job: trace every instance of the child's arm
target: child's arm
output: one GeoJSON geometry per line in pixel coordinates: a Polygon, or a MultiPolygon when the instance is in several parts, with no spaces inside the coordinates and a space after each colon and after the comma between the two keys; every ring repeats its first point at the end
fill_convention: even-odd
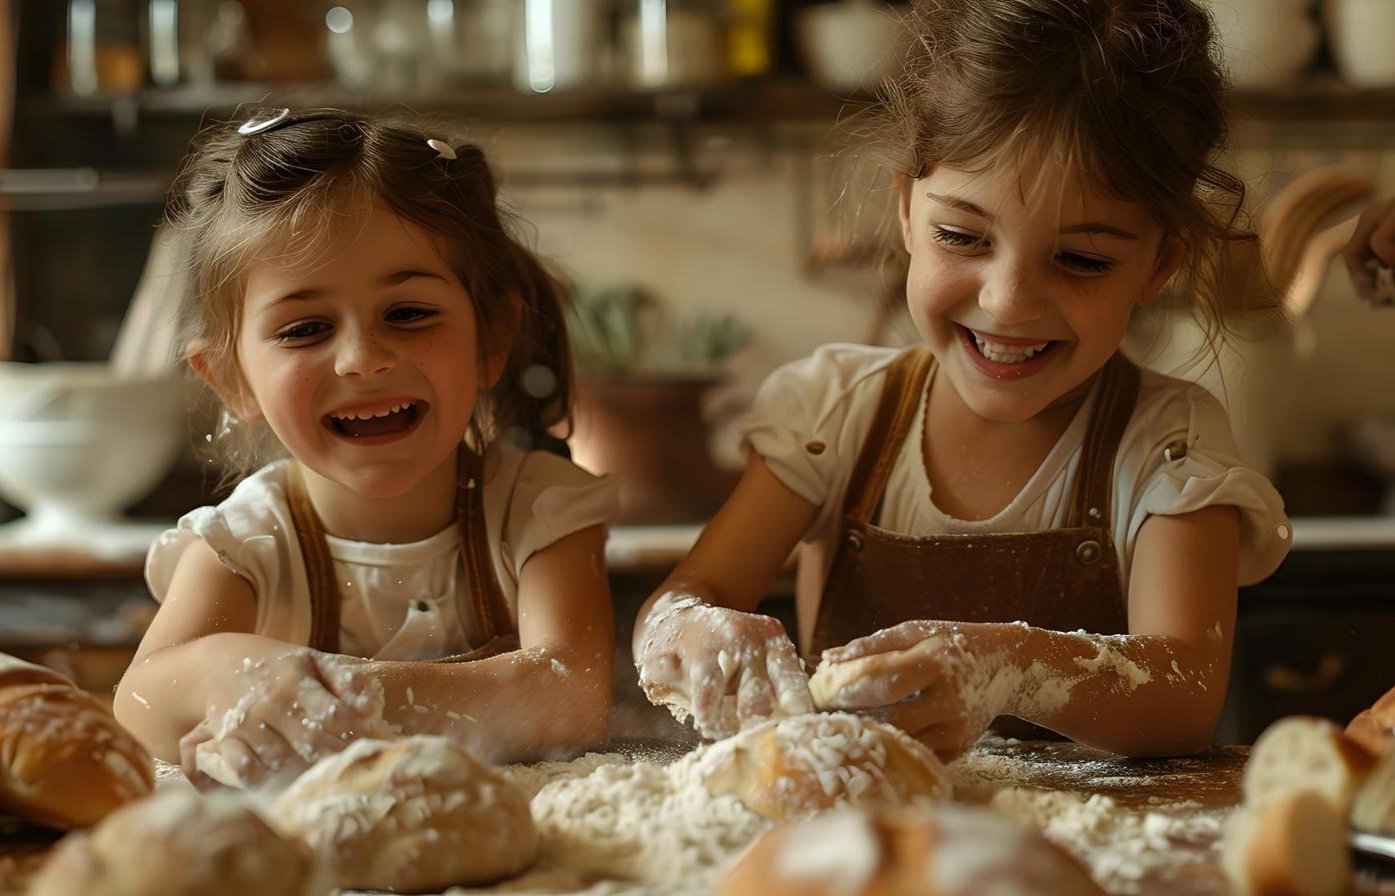
{"type": "Polygon", "coordinates": [[[758,455],[753,454],[733,494],[704,530],[696,545],[639,611],[632,643],[642,686],[655,702],[667,702],[692,713],[697,731],[712,738],[733,735],[746,721],[767,717],[778,711],[791,714],[811,710],[806,677],[793,645],[778,620],[752,612],[813,519],[816,508],[780,482],[758,455]]]}
{"type": "Polygon", "coordinates": [[[1140,529],[1134,553],[1129,600],[1130,635],[1091,636],[1053,632],[1015,624],[977,624],[925,621],[906,623],[826,652],[814,685],[821,705],[874,710],[922,739],[947,758],[957,755],[973,743],[997,714],[1011,713],[1088,745],[1124,755],[1172,755],[1199,751],[1210,745],[1227,690],[1237,596],[1240,515],[1233,507],[1215,506],[1181,516],[1151,516],[1140,529]]]}
{"type": "Polygon", "coordinates": [[[521,650],[478,661],[452,664],[370,660],[365,668],[385,685],[386,718],[406,732],[446,734],[459,740],[481,756],[497,762],[523,761],[559,752],[569,752],[604,740],[609,722],[614,644],[614,623],[604,559],[605,527],[594,526],[570,535],[529,557],[521,572],[518,591],[518,622],[521,650]]]}
{"type": "Polygon", "coordinates": [[[372,683],[355,672],[348,659],[322,654],[252,634],[256,619],[256,596],[250,584],[223,565],[206,542],[196,541],[180,556],[165,599],[117,689],[114,705],[116,717],[158,757],[175,763],[181,760],[181,741],[209,722],[222,722],[229,710],[240,712],[240,723],[227,735],[225,754],[250,778],[304,765],[318,755],[342,749],[344,742],[371,722],[360,710],[362,695],[372,683]]]}

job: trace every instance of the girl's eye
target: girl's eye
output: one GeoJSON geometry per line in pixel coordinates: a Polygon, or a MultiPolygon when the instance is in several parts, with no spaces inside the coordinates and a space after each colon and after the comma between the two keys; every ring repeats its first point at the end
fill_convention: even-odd
{"type": "Polygon", "coordinates": [[[1112,269],[1113,262],[1103,259],[1082,255],[1075,253],[1066,252],[1058,255],[1058,259],[1065,265],[1082,273],[1099,274],[1106,273],[1112,269]]]}
{"type": "Polygon", "coordinates": [[[965,248],[987,246],[988,242],[985,238],[968,234],[958,231],[936,226],[931,229],[931,238],[940,243],[948,246],[965,248]]]}
{"type": "Polygon", "coordinates": [[[273,339],[277,342],[283,344],[291,342],[308,340],[321,335],[330,328],[327,323],[320,321],[307,321],[294,324],[281,330],[274,334],[273,339]]]}
{"type": "Polygon", "coordinates": [[[435,316],[439,313],[432,309],[410,306],[392,308],[386,315],[386,320],[393,323],[413,323],[429,319],[435,316]]]}

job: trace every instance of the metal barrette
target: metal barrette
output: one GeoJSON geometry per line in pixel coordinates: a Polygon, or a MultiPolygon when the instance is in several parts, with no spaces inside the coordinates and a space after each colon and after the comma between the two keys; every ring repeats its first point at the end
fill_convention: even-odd
{"type": "Polygon", "coordinates": [[[250,119],[239,126],[236,131],[243,136],[250,136],[267,131],[281,124],[290,118],[291,112],[290,108],[282,108],[277,111],[268,113],[263,117],[250,119]]]}
{"type": "Polygon", "coordinates": [[[438,139],[432,138],[426,141],[428,146],[436,151],[440,158],[448,160],[456,160],[458,156],[455,150],[447,143],[438,139]]]}

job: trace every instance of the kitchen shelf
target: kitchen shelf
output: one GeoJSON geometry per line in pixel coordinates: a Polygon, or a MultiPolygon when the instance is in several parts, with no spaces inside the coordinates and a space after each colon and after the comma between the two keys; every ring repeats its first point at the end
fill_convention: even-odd
{"type": "Polygon", "coordinates": [[[872,104],[871,94],[840,96],[800,81],[792,81],[736,82],[702,88],[649,90],[583,89],[531,96],[508,87],[473,87],[406,94],[350,92],[335,86],[276,87],[241,83],[202,88],[151,89],[124,96],[92,96],[53,95],[27,98],[27,111],[64,115],[125,116],[227,116],[244,103],[299,108],[330,107],[379,112],[398,110],[513,123],[541,123],[687,121],[829,121],[872,104]]]}
{"type": "MultiPolygon", "coordinates": [[[[229,115],[245,102],[301,108],[330,107],[372,111],[400,110],[513,123],[688,121],[784,122],[831,121],[871,106],[875,98],[868,92],[839,94],[802,80],[783,80],[734,82],[699,88],[650,90],[593,88],[530,96],[506,86],[470,87],[409,93],[366,93],[349,91],[334,85],[278,86],[236,83],[197,88],[147,89],[131,95],[85,97],[58,95],[28,98],[31,109],[65,115],[162,116],[229,115]]],[[[1231,96],[1231,110],[1240,118],[1271,122],[1395,122],[1395,88],[1354,88],[1328,75],[1282,88],[1236,89],[1231,96]]]]}

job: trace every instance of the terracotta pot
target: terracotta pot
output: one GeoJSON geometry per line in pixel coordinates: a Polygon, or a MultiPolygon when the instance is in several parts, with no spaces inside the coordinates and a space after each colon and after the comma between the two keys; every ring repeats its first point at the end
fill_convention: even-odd
{"type": "Polygon", "coordinates": [[[703,396],[717,383],[712,380],[618,379],[581,382],[575,408],[575,430],[570,442],[575,462],[596,473],[614,474],[621,479],[622,524],[673,524],[706,520],[719,506],[725,496],[726,480],[714,464],[709,449],[709,428],[702,411],[703,396]]]}

